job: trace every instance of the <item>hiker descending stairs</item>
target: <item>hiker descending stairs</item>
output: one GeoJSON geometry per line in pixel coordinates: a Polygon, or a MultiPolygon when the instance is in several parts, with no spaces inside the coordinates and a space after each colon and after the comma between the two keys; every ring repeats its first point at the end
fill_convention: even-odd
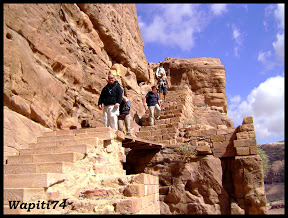
{"type": "Polygon", "coordinates": [[[184,125],[185,118],[189,117],[193,113],[193,109],[192,104],[193,104],[192,93],[188,86],[184,86],[181,90],[176,87],[178,86],[172,86],[169,90],[165,100],[161,106],[161,111],[159,119],[155,121],[153,126],[149,125],[149,110],[146,110],[146,114],[141,118],[141,126],[140,130],[136,135],[137,137],[149,140],[168,145],[177,143],[177,138],[179,133],[179,129],[184,125]]]}

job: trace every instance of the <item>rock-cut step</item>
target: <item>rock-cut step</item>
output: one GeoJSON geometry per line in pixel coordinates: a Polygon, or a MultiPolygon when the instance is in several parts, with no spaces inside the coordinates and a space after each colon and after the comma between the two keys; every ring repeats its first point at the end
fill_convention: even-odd
{"type": "Polygon", "coordinates": [[[28,144],[28,148],[40,148],[58,146],[70,146],[74,145],[85,144],[93,146],[100,146],[104,143],[102,139],[96,137],[92,137],[88,136],[84,138],[71,139],[70,141],[69,139],[65,140],[51,141],[42,142],[30,143],[28,144]]]}
{"type": "Polygon", "coordinates": [[[65,174],[57,173],[33,173],[29,174],[10,174],[4,175],[4,187],[7,188],[48,188],[48,187],[53,185],[64,181],[65,179],[65,174]]]}
{"type": "Polygon", "coordinates": [[[85,155],[77,152],[70,152],[68,153],[62,153],[42,154],[23,155],[13,156],[8,156],[7,163],[8,165],[12,164],[16,164],[35,163],[56,162],[62,161],[69,162],[75,162],[78,160],[82,159],[84,156],[85,155]]]}
{"type": "Polygon", "coordinates": [[[52,162],[50,163],[30,163],[22,164],[24,163],[18,164],[13,164],[5,165],[4,168],[4,173],[7,174],[14,174],[33,173],[64,173],[69,172],[72,168],[74,172],[81,173],[86,173],[86,168],[81,166],[74,167],[74,163],[68,162],[52,162]]]}
{"type": "Polygon", "coordinates": [[[4,195],[3,200],[4,205],[7,204],[5,205],[9,204],[9,201],[13,201],[30,202],[36,201],[45,197],[45,193],[44,188],[4,188],[4,195]]]}
{"type": "Polygon", "coordinates": [[[62,146],[52,146],[31,148],[25,149],[21,149],[20,151],[20,155],[24,155],[39,154],[56,153],[75,152],[86,154],[90,151],[94,149],[94,146],[93,146],[86,144],[78,144],[80,145],[62,146]]]}

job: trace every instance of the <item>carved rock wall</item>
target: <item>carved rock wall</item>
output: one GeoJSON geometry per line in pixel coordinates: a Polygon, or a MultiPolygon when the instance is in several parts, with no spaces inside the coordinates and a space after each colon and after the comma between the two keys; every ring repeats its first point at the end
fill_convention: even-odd
{"type": "MultiPolygon", "coordinates": [[[[266,198],[264,190],[264,185],[262,161],[261,157],[257,153],[257,146],[252,117],[245,117],[242,124],[236,128],[228,128],[224,125],[218,125],[217,130],[212,128],[206,129],[201,129],[201,127],[208,126],[201,123],[189,127],[185,133],[185,139],[184,143],[167,144],[162,150],[156,149],[150,151],[142,150],[130,151],[127,156],[127,165],[126,169],[128,173],[146,173],[159,176],[161,212],[163,214],[266,214],[266,198]]],[[[211,113],[214,111],[202,111],[205,113],[211,113]]]]}
{"type": "MultiPolygon", "coordinates": [[[[163,66],[166,70],[171,84],[181,87],[186,83],[196,96],[194,102],[196,104],[207,105],[222,112],[227,113],[227,102],[225,90],[226,82],[225,69],[221,62],[219,58],[212,58],[203,57],[199,58],[184,59],[172,58],[168,58],[163,62],[163,66]]],[[[150,64],[152,68],[157,68],[159,64],[150,64]]]]}
{"type": "MultiPolygon", "coordinates": [[[[118,79],[125,89],[125,94],[134,101],[138,102],[142,101],[141,90],[137,82],[148,81],[147,61],[143,51],[144,46],[141,36],[136,11],[136,6],[132,4],[46,4],[4,4],[4,105],[13,110],[51,129],[71,129],[75,128],[103,126],[102,112],[96,109],[100,92],[106,84],[107,73],[115,64],[122,65],[122,73],[118,79]]],[[[135,105],[131,112],[137,111],[140,115],[144,112],[142,106],[135,105]]]]}

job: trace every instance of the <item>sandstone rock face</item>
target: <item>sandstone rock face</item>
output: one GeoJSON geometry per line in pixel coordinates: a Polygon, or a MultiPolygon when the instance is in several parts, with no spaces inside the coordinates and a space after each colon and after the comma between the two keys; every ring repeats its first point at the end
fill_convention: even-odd
{"type": "Polygon", "coordinates": [[[179,155],[176,148],[166,148],[166,149],[156,154],[148,164],[146,162],[151,155],[143,160],[144,151],[135,151],[133,155],[141,164],[135,169],[136,171],[144,169],[145,172],[150,174],[159,176],[160,190],[159,189],[160,199],[163,203],[160,205],[164,214],[230,214],[230,198],[224,187],[222,180],[222,169],[220,159],[210,155],[198,157],[183,157],[183,155],[179,155]],[[144,168],[145,163],[147,164],[144,168]]]}
{"type": "MultiPolygon", "coordinates": [[[[208,125],[207,120],[200,120],[198,124],[184,128],[180,128],[179,136],[177,139],[178,143],[172,143],[174,139],[170,139],[168,144],[163,149],[150,151],[142,150],[130,151],[127,156],[127,173],[139,173],[144,172],[150,174],[159,176],[160,189],[161,213],[168,214],[266,214],[266,197],[264,191],[264,186],[262,162],[261,158],[257,154],[257,144],[255,138],[254,126],[252,117],[245,117],[242,124],[236,128],[232,128],[229,123],[220,125],[216,128],[211,125],[208,125]]],[[[157,130],[150,129],[151,133],[150,137],[159,138],[153,135],[162,130],[163,123],[157,130]]],[[[212,114],[217,111],[206,109],[202,113],[212,114]]],[[[148,132],[143,132],[143,136],[148,134],[148,132]]],[[[223,119],[222,121],[229,121],[229,119],[223,119]]],[[[174,123],[168,124],[172,126],[174,123]]],[[[149,126],[144,129],[150,128],[149,126]]]]}
{"type": "Polygon", "coordinates": [[[235,159],[233,176],[234,186],[234,191],[235,197],[238,201],[239,206],[245,210],[247,214],[266,214],[266,198],[264,188],[264,182],[262,164],[262,158],[258,155],[254,155],[256,156],[236,157],[235,159]]]}
{"type": "Polygon", "coordinates": [[[21,149],[27,148],[28,144],[31,143],[36,142],[38,136],[46,132],[52,131],[50,129],[46,128],[39,124],[34,122],[27,118],[11,110],[4,106],[3,120],[4,124],[4,129],[3,134],[4,138],[4,163],[6,160],[8,155],[19,155],[20,148],[21,149]]]}
{"type": "Polygon", "coordinates": [[[136,82],[148,81],[147,61],[143,52],[143,43],[138,25],[135,5],[107,4],[10,4],[4,4],[4,105],[17,112],[51,129],[71,129],[75,128],[103,126],[103,114],[96,107],[101,90],[106,84],[107,74],[112,67],[117,68],[117,63],[121,70],[121,74],[118,79],[124,87],[125,94],[132,100],[132,112],[144,113],[143,107],[137,105],[142,99],[140,88],[136,82]]]}
{"type": "Polygon", "coordinates": [[[77,4],[88,16],[92,22],[95,28],[99,31],[99,35],[104,44],[106,50],[110,57],[118,63],[122,63],[125,67],[129,67],[136,75],[138,81],[147,81],[149,77],[147,70],[147,61],[145,56],[143,52],[144,46],[142,39],[140,30],[138,24],[138,19],[136,11],[136,8],[134,4],[127,5],[121,4],[77,4]]]}

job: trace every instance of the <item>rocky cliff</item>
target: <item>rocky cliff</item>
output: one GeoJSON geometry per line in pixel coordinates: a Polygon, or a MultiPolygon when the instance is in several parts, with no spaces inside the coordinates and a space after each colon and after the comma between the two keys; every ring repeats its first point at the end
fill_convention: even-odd
{"type": "Polygon", "coordinates": [[[160,189],[161,213],[220,214],[265,214],[265,199],[261,161],[257,153],[253,119],[247,117],[238,128],[233,126],[233,121],[227,117],[227,110],[225,69],[218,58],[204,58],[184,59],[166,58],[164,66],[167,70],[171,88],[168,92],[172,97],[173,90],[178,99],[169,99],[158,123],[161,131],[145,126],[145,110],[142,103],[143,98],[154,82],[154,73],[158,65],[157,63],[148,63],[143,52],[144,45],[138,25],[136,6],[132,4],[4,4],[4,99],[5,113],[10,117],[4,124],[4,153],[17,155],[17,151],[27,146],[27,135],[31,136],[32,142],[48,128],[54,130],[64,130],[103,126],[103,113],[96,108],[101,89],[105,86],[108,72],[112,72],[124,89],[124,94],[130,99],[133,131],[139,137],[146,136],[167,145],[163,149],[147,151],[127,151],[127,173],[148,173],[159,177],[160,189]],[[26,137],[16,137],[10,133],[21,125],[22,132],[26,137]],[[16,143],[10,143],[11,137],[16,143]]]}
{"type": "Polygon", "coordinates": [[[118,80],[125,87],[125,93],[133,102],[133,111],[143,112],[142,107],[137,104],[141,99],[141,90],[137,83],[148,80],[147,61],[143,51],[144,46],[139,28],[135,5],[105,4],[4,4],[4,105],[36,122],[52,129],[69,129],[84,127],[102,126],[102,113],[96,109],[99,94],[106,83],[107,73],[113,69],[119,76],[118,80]]]}
{"type": "Polygon", "coordinates": [[[199,104],[211,106],[216,110],[227,113],[227,103],[225,90],[226,82],[225,69],[220,60],[216,58],[204,58],[182,59],[167,58],[163,67],[169,70],[171,84],[177,85],[180,87],[186,83],[195,95],[195,104],[199,104]]]}

